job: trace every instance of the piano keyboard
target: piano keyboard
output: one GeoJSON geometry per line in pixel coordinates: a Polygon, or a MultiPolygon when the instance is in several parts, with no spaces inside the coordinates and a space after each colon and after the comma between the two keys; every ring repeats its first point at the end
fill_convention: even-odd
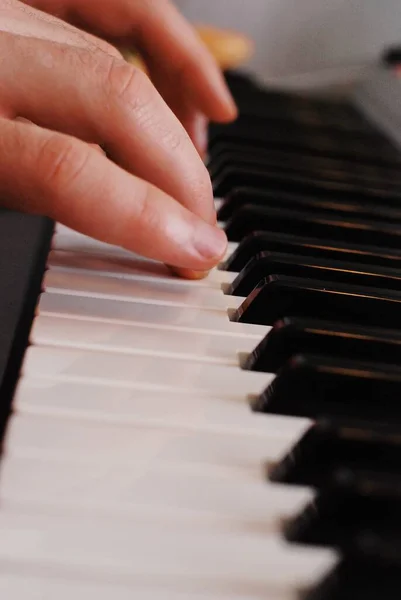
{"type": "Polygon", "coordinates": [[[0,265],[5,285],[0,303],[0,375],[4,433],[0,480],[0,596],[12,600],[132,600],[292,600],[387,599],[400,598],[400,529],[401,409],[398,401],[401,388],[401,241],[401,156],[391,141],[353,105],[275,93],[246,78],[231,75],[229,81],[242,112],[237,124],[211,128],[208,166],[215,186],[217,215],[230,240],[226,257],[203,281],[175,279],[163,265],[86,237],[42,219],[5,212],[0,213],[0,265]]]}

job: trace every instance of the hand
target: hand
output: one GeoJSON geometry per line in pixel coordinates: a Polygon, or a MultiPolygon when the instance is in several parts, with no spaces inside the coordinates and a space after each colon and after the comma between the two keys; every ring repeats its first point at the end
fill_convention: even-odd
{"type": "Polygon", "coordinates": [[[30,5],[58,16],[101,37],[111,41],[120,47],[130,48],[135,47],[141,53],[153,83],[184,126],[201,155],[206,151],[208,120],[223,122],[236,118],[236,107],[228,90],[217,64],[194,30],[168,0],[25,0],[30,5]]]}
{"type": "Polygon", "coordinates": [[[7,206],[49,216],[81,232],[175,266],[200,271],[208,270],[222,257],[226,246],[226,236],[214,226],[216,219],[209,176],[187,133],[144,74],[127,64],[111,46],[56,19],[26,6],[18,1],[0,0],[2,15],[0,27],[0,197],[7,206]],[[90,144],[100,145],[110,158],[95,150],[90,144]],[[28,120],[35,125],[17,121],[18,116],[28,120]]]}

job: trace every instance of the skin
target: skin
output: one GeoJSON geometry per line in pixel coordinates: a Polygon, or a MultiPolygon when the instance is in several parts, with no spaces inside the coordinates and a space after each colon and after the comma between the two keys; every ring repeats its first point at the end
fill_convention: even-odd
{"type": "Polygon", "coordinates": [[[172,265],[182,276],[199,277],[221,260],[226,248],[225,234],[217,229],[210,178],[202,161],[207,120],[228,121],[236,117],[236,109],[217,66],[190,26],[167,0],[30,0],[30,6],[14,0],[0,0],[0,190],[3,205],[34,213],[45,214],[83,233],[172,265]],[[134,43],[144,55],[152,81],[138,69],[126,63],[107,39],[124,47],[134,43]]]}

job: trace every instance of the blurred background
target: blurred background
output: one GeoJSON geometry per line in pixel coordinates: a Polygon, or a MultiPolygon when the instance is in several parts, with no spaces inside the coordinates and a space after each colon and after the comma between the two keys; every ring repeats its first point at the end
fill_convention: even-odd
{"type": "Polygon", "coordinates": [[[325,80],[342,82],[365,75],[377,61],[383,46],[401,43],[401,0],[175,0],[181,11],[193,22],[210,24],[220,27],[237,29],[255,41],[255,53],[247,65],[266,81],[298,85],[300,77],[304,85],[324,84],[325,80]]]}

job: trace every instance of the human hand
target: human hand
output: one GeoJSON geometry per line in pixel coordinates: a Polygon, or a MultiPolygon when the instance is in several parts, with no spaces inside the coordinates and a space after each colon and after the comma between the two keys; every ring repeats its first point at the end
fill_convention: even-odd
{"type": "Polygon", "coordinates": [[[204,272],[214,266],[225,252],[226,236],[213,225],[216,219],[209,176],[187,133],[144,74],[127,64],[111,46],[59,20],[27,7],[16,0],[0,0],[2,19],[0,23],[0,191],[3,205],[49,216],[81,232],[175,266],[204,272]],[[111,160],[89,145],[100,145],[111,160]],[[18,117],[29,120],[32,124],[16,121],[18,117]]]}
{"type": "Polygon", "coordinates": [[[201,155],[205,155],[207,140],[207,120],[225,122],[234,119],[236,115],[236,108],[216,62],[195,31],[169,0],[24,0],[29,4],[62,18],[117,45],[129,49],[135,47],[144,59],[147,71],[158,90],[184,126],[201,155]]]}

